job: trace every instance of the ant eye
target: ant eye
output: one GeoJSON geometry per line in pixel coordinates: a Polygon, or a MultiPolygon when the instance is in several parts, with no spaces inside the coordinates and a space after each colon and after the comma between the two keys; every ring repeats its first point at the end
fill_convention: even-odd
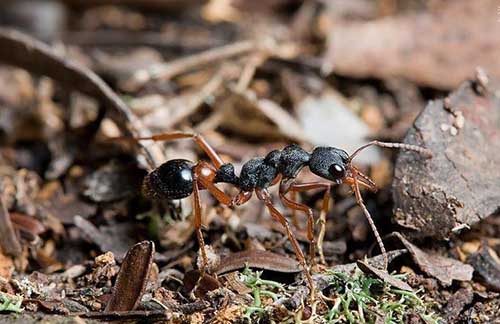
{"type": "Polygon", "coordinates": [[[344,167],[338,164],[334,164],[330,166],[329,171],[332,176],[336,178],[343,178],[345,174],[345,170],[344,167]]]}

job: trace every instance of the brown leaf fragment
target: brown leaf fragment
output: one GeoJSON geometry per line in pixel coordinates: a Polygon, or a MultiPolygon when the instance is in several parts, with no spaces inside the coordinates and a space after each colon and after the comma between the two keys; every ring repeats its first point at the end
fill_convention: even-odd
{"type": "Polygon", "coordinates": [[[113,294],[111,299],[107,305],[105,311],[110,312],[131,311],[135,309],[140,301],[146,287],[155,250],[153,241],[143,241],[131,247],[124,259],[113,290],[113,294]]]}
{"type": "Polygon", "coordinates": [[[22,253],[22,247],[16,234],[12,223],[10,217],[9,213],[6,206],[3,201],[3,197],[0,197],[0,245],[3,251],[7,254],[14,257],[19,257],[22,253]]]}
{"type": "MultiPolygon", "coordinates": [[[[150,132],[144,128],[141,122],[130,110],[120,97],[97,75],[82,65],[59,55],[47,45],[20,32],[0,27],[0,62],[20,67],[33,73],[48,76],[57,81],[63,86],[82,92],[97,99],[107,108],[111,116],[126,136],[151,136],[150,132]]],[[[137,143],[143,149],[148,159],[149,167],[153,168],[160,165],[166,159],[159,145],[151,144],[147,146],[137,143]]]]}
{"type": "Polygon", "coordinates": [[[255,250],[248,250],[250,251],[237,252],[223,258],[215,272],[221,274],[243,268],[247,266],[252,268],[256,268],[286,273],[294,273],[302,271],[302,270],[298,262],[294,259],[267,251],[255,250]]]}
{"type": "Polygon", "coordinates": [[[485,285],[491,289],[500,292],[500,265],[498,257],[494,251],[489,248],[484,241],[479,252],[474,254],[470,255],[467,261],[473,266],[475,271],[485,285]]]}
{"type": "Polygon", "coordinates": [[[420,145],[432,151],[433,157],[426,160],[411,152],[401,152],[396,162],[393,185],[394,211],[396,222],[410,231],[412,236],[446,238],[462,229],[474,224],[498,211],[500,207],[500,173],[497,168],[500,163],[500,98],[498,94],[499,84],[491,80],[484,83],[483,76],[476,80],[465,82],[455,91],[443,100],[431,101],[417,119],[405,138],[403,143],[420,145]],[[459,129],[452,125],[458,122],[463,127],[459,129]],[[451,133],[450,128],[454,127],[455,131],[451,133]]]}
{"type": "Polygon", "coordinates": [[[199,298],[204,298],[207,294],[209,292],[219,288],[220,286],[218,279],[206,273],[202,273],[198,270],[191,270],[186,273],[183,279],[183,289],[184,293],[188,294],[193,291],[194,295],[199,298]]]}
{"type": "Polygon", "coordinates": [[[113,226],[102,226],[98,228],[89,221],[78,215],[74,216],[74,224],[82,231],[84,238],[88,241],[96,244],[100,249],[103,252],[111,251],[115,256],[117,260],[122,260],[127,252],[126,247],[134,243],[132,236],[136,230],[131,223],[121,223],[113,224],[113,226]]]}
{"type": "Polygon", "coordinates": [[[478,65],[488,69],[494,76],[500,76],[500,65],[497,59],[500,54],[499,35],[491,31],[498,19],[494,9],[498,6],[497,0],[456,0],[443,2],[439,10],[423,11],[410,14],[388,17],[366,22],[357,22],[347,21],[334,24],[328,38],[329,42],[323,65],[325,72],[333,72],[348,76],[388,78],[396,76],[405,78],[422,85],[445,89],[451,89],[471,75],[478,65]]]}
{"type": "Polygon", "coordinates": [[[33,217],[23,214],[14,212],[10,214],[11,220],[14,226],[19,229],[23,231],[29,232],[31,235],[35,236],[41,234],[46,231],[45,226],[39,221],[33,217]]]}
{"type": "Polygon", "coordinates": [[[402,290],[409,291],[413,291],[413,289],[405,282],[390,275],[386,270],[382,270],[375,267],[366,262],[358,259],[357,264],[360,269],[367,274],[373,275],[382,280],[389,285],[402,290]]]}
{"type": "Polygon", "coordinates": [[[474,269],[469,265],[454,259],[435,254],[425,252],[407,240],[399,233],[393,233],[404,245],[408,250],[413,260],[422,271],[439,280],[443,285],[447,286],[451,285],[453,280],[463,281],[467,281],[471,280],[474,269]]]}

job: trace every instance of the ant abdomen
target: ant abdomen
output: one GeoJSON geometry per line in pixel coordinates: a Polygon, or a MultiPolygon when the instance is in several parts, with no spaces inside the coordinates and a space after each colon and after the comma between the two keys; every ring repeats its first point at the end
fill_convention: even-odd
{"type": "Polygon", "coordinates": [[[172,200],[185,198],[191,195],[193,191],[193,168],[194,164],[190,161],[182,159],[174,159],[166,162],[156,169],[151,172],[144,178],[143,185],[143,192],[145,196],[156,199],[163,199],[172,200]]]}

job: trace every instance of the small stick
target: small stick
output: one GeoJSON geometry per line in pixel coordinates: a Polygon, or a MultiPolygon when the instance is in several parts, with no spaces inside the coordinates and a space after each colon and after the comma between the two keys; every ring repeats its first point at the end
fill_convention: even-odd
{"type": "Polygon", "coordinates": [[[166,63],[155,64],[146,69],[138,70],[129,82],[137,87],[141,87],[146,83],[153,79],[158,79],[167,80],[173,78],[173,77],[198,67],[226,59],[249,52],[258,48],[255,41],[246,40],[215,48],[166,63]]]}

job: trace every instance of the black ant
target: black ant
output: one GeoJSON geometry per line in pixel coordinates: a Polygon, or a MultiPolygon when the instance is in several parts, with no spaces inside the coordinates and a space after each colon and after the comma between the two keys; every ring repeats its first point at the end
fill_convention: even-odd
{"type": "Polygon", "coordinates": [[[299,262],[303,268],[312,294],[314,293],[314,284],[303,253],[291,229],[289,222],[273,204],[268,188],[280,182],[279,195],[282,203],[293,210],[304,212],[307,216],[307,236],[309,241],[311,262],[314,262],[315,252],[314,221],[312,209],[287,197],[287,193],[293,193],[316,189],[325,189],[322,212],[326,214],[332,184],[347,184],[351,186],[358,204],[362,209],[371,227],[384,258],[385,270],[388,266],[387,254],[381,238],[360,194],[360,185],[374,191],[378,190],[374,182],[352,165],[352,159],[364,149],[373,145],[388,148],[397,148],[418,152],[430,158],[432,154],[429,150],[415,145],[374,141],[360,147],[351,156],[343,150],[332,147],[317,147],[310,153],[295,144],[287,146],[281,150],[273,150],[264,157],[253,158],[243,165],[239,177],[235,173],[232,163],[225,163],[212,147],[198,134],[182,132],[173,132],[146,137],[134,138],[139,140],[165,141],[190,138],[207,154],[212,163],[202,161],[195,163],[182,159],[169,160],[148,174],[144,179],[143,188],[146,195],[153,198],[171,200],[185,198],[193,194],[194,206],[194,223],[202,257],[202,272],[208,264],[201,227],[201,208],[199,190],[206,189],[222,204],[229,206],[242,205],[250,199],[254,192],[259,200],[263,201],[273,218],[284,227],[299,262]],[[307,165],[312,173],[329,182],[296,183],[295,179],[300,171],[307,165]],[[230,197],[215,185],[217,183],[230,183],[241,191],[234,197],[230,197]]]}

